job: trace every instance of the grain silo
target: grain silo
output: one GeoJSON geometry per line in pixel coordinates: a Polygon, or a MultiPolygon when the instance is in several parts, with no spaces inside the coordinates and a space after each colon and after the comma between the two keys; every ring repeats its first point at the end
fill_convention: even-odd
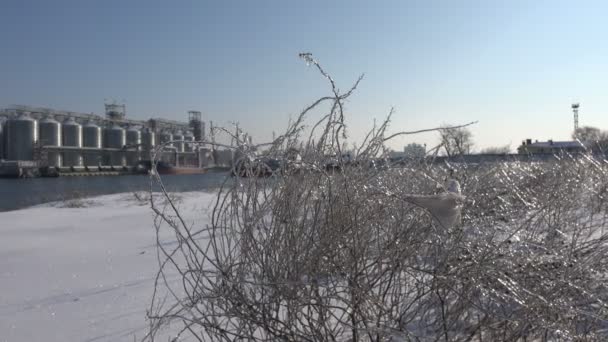
{"type": "Polygon", "coordinates": [[[185,149],[184,136],[183,132],[180,129],[173,134],[174,145],[176,148],[178,153],[179,152],[184,152],[185,149]]]}
{"type": "Polygon", "coordinates": [[[184,137],[185,142],[184,151],[186,152],[190,152],[194,151],[194,143],[193,143],[195,139],[194,135],[191,131],[187,131],[184,137]]]}
{"type": "Polygon", "coordinates": [[[83,140],[82,129],[82,125],[75,121],[73,117],[69,117],[62,123],[62,143],[63,147],[73,147],[73,150],[65,150],[63,154],[63,166],[76,167],[83,165],[82,151],[81,151],[83,140]]]}
{"type": "Polygon", "coordinates": [[[164,131],[160,133],[159,138],[159,144],[167,147],[171,147],[174,145],[171,143],[167,143],[173,140],[173,135],[171,132],[167,131],[164,131]]]}
{"type": "Polygon", "coordinates": [[[132,166],[136,165],[140,158],[141,143],[142,143],[141,137],[142,137],[141,131],[138,127],[132,126],[126,131],[126,143],[128,150],[126,153],[127,161],[126,160],[127,165],[132,166]]]}
{"type": "Polygon", "coordinates": [[[115,151],[110,151],[108,158],[108,164],[115,166],[124,166],[126,163],[124,148],[126,144],[126,131],[116,123],[110,127],[104,130],[104,147],[106,148],[115,149],[115,151]]]}
{"type": "Polygon", "coordinates": [[[101,153],[102,143],[102,128],[92,121],[88,121],[83,127],[83,147],[85,147],[84,156],[84,165],[88,167],[92,167],[99,166],[101,163],[102,151],[101,153]]]}
{"type": "Polygon", "coordinates": [[[38,128],[39,126],[39,142],[42,147],[51,147],[50,149],[46,149],[46,157],[48,166],[58,167],[62,165],[62,154],[57,150],[51,148],[54,147],[60,147],[62,144],[62,127],[60,123],[51,117],[47,116],[39,121],[38,128]]]}
{"type": "Polygon", "coordinates": [[[149,128],[145,128],[142,132],[142,138],[141,136],[142,144],[142,150],[148,153],[156,146],[156,133],[150,129],[149,128]]]}
{"type": "Polygon", "coordinates": [[[5,125],[6,159],[11,160],[33,160],[34,150],[34,146],[37,141],[37,121],[29,116],[26,112],[15,118],[9,119],[5,125]]]}
{"type": "Polygon", "coordinates": [[[5,122],[4,118],[0,118],[0,160],[4,159],[5,154],[4,149],[4,128],[5,122]]]}

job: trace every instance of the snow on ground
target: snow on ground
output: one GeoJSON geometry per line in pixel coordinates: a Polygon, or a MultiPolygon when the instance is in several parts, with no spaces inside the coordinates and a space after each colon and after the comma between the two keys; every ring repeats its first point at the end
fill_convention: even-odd
{"type": "MultiPolygon", "coordinates": [[[[137,200],[132,192],[66,202],[60,202],[14,211],[0,213],[0,341],[139,341],[147,331],[146,311],[150,302],[157,265],[153,214],[148,203],[137,200]]],[[[215,199],[215,194],[197,192],[176,194],[187,221],[199,224],[208,220],[209,210],[215,199]]],[[[168,235],[164,241],[172,241],[168,235]]]]}

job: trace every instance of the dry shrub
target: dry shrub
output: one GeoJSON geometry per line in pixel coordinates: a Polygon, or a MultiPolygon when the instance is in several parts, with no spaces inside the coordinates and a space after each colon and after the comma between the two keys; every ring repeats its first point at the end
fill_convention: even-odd
{"type": "Polygon", "coordinates": [[[189,227],[167,197],[168,206],[155,206],[157,233],[168,227],[177,237],[178,245],[158,245],[160,266],[150,312],[150,339],[167,324],[180,325],[176,339],[207,341],[342,341],[433,341],[602,340],[607,337],[606,328],[606,214],[607,164],[590,156],[563,156],[558,161],[547,162],[438,165],[416,160],[394,166],[384,158],[388,121],[373,129],[351,159],[342,157],[345,126],[342,105],[358,84],[342,95],[332,80],[309,54],[301,55],[330,82],[332,94],[307,107],[284,134],[268,145],[264,156],[284,161],[273,177],[238,177],[252,173],[256,166],[251,146],[237,134],[232,137],[240,141],[237,153],[251,162],[241,164],[252,170],[238,173],[219,190],[210,223],[201,226],[189,227]],[[412,194],[438,195],[452,168],[460,182],[466,199],[462,205],[462,224],[443,226],[427,211],[411,202],[412,194]],[[325,101],[331,105],[328,113],[309,129],[303,125],[309,111],[325,101]],[[294,149],[300,150],[301,161],[293,158],[294,149]]]}

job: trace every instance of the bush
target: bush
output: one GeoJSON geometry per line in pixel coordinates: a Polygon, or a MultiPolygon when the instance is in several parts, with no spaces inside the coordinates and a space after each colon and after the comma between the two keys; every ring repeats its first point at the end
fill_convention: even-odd
{"type": "MultiPolygon", "coordinates": [[[[150,308],[151,337],[168,322],[181,322],[181,334],[205,341],[257,340],[322,341],[328,340],[377,341],[425,341],[602,340],[606,338],[606,279],[607,164],[587,156],[564,156],[556,162],[437,165],[423,161],[379,168],[370,166],[370,161],[384,158],[388,120],[370,133],[349,162],[342,158],[345,125],[342,104],[356,87],[341,95],[326,72],[308,55],[302,56],[329,80],[333,94],[314,103],[266,151],[267,157],[286,161],[284,152],[301,146],[300,172],[285,172],[269,178],[237,177],[220,188],[210,223],[203,228],[185,225],[177,208],[169,211],[153,206],[162,221],[157,222],[157,232],[164,222],[177,235],[179,244],[172,248],[158,244],[161,257],[154,299],[150,308]],[[428,199],[444,197],[443,182],[453,176],[459,179],[466,198],[452,203],[452,209],[462,210],[462,223],[446,225],[416,200],[421,193],[428,199]],[[304,120],[309,110],[328,100],[332,109],[303,138],[304,120]],[[179,286],[166,280],[167,275],[179,275],[179,286]],[[329,155],[340,167],[325,169],[329,155]]],[[[253,158],[250,148],[243,142],[238,153],[253,158]]]]}

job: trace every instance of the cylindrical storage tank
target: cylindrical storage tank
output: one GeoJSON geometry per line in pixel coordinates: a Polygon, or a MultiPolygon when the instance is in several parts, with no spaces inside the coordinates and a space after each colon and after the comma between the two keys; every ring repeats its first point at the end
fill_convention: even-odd
{"type": "Polygon", "coordinates": [[[37,121],[29,116],[27,113],[23,113],[16,118],[11,119],[5,124],[6,159],[11,160],[33,160],[34,150],[34,146],[37,141],[37,121]]]}
{"type": "Polygon", "coordinates": [[[127,166],[135,166],[140,159],[141,141],[141,132],[139,128],[132,126],[126,132],[126,143],[128,147],[127,156],[127,166]]]}
{"type": "Polygon", "coordinates": [[[104,147],[109,148],[122,149],[126,144],[126,134],[125,130],[121,127],[116,124],[105,129],[105,134],[104,147]]]}
{"type": "Polygon", "coordinates": [[[182,132],[183,131],[177,131],[173,136],[173,140],[177,142],[173,143],[177,150],[177,152],[184,152],[185,148],[185,145],[183,141],[184,140],[184,136],[182,132]]]}
{"type": "Polygon", "coordinates": [[[78,123],[71,117],[65,120],[62,125],[62,142],[63,146],[78,147],[82,147],[83,145],[82,125],[78,123]]]}
{"type": "Polygon", "coordinates": [[[4,138],[5,140],[4,133],[4,128],[5,120],[2,118],[0,118],[0,161],[2,158],[3,160],[5,155],[4,152],[4,138]]]}
{"type": "MultiPolygon", "coordinates": [[[[62,142],[62,128],[61,124],[57,121],[50,117],[45,117],[39,121],[39,142],[42,147],[57,147],[61,146],[62,142]]],[[[47,156],[48,166],[62,166],[62,157],[61,153],[57,150],[47,149],[47,156]]]]}
{"type": "Polygon", "coordinates": [[[140,149],[141,139],[141,131],[137,127],[131,126],[126,132],[126,144],[129,145],[129,148],[133,148],[140,149]]]}
{"type": "Polygon", "coordinates": [[[93,122],[89,121],[82,127],[83,133],[83,147],[92,148],[98,148],[98,149],[102,147],[102,134],[101,127],[93,122]]]}
{"type": "Polygon", "coordinates": [[[65,147],[73,147],[78,149],[71,150],[66,150],[63,155],[63,166],[82,166],[83,162],[82,153],[83,152],[79,149],[82,148],[83,142],[82,125],[76,122],[73,118],[69,117],[63,122],[62,127],[62,145],[65,147]]]}
{"type": "Polygon", "coordinates": [[[156,133],[151,130],[147,128],[142,131],[141,141],[142,139],[142,149],[147,152],[151,151],[156,145],[156,133]]]}
{"type": "Polygon", "coordinates": [[[90,149],[101,149],[102,145],[102,131],[100,126],[89,120],[83,127],[83,147],[87,148],[83,154],[83,161],[85,166],[92,167],[99,166],[101,163],[101,150],[97,151],[90,149]]]}
{"type": "Polygon", "coordinates": [[[184,140],[186,141],[185,146],[185,152],[190,152],[194,151],[194,144],[192,143],[195,139],[195,138],[192,132],[189,131],[185,133],[184,140]]]}
{"type": "MultiPolygon", "coordinates": [[[[167,131],[163,131],[165,132],[161,132],[159,136],[159,145],[162,145],[168,142],[173,140],[173,134],[167,131]]],[[[172,142],[171,144],[167,144],[163,146],[171,147],[173,146],[172,142]]]]}
{"type": "Polygon", "coordinates": [[[126,163],[125,152],[123,148],[126,144],[126,131],[121,127],[117,124],[110,127],[105,129],[105,134],[104,147],[114,149],[118,149],[121,151],[110,151],[108,163],[114,166],[124,166],[126,163]]]}

